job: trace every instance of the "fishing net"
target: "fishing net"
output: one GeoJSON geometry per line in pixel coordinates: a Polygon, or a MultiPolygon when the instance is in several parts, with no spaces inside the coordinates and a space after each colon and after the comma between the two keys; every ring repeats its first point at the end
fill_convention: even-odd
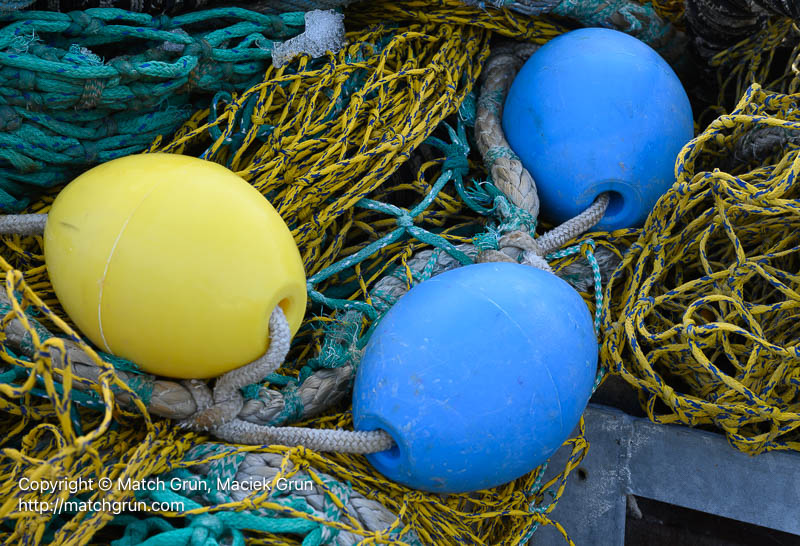
{"type": "MultiPolygon", "coordinates": [[[[689,48],[695,61],[680,72],[691,98],[696,119],[697,131],[707,126],[715,119],[732,111],[751,84],[757,83],[764,88],[783,93],[793,93],[797,91],[796,75],[798,66],[796,60],[799,52],[800,37],[793,19],[773,13],[773,17],[765,17],[744,37],[730,39],[711,50],[705,50],[695,43],[689,48]]],[[[699,23],[688,31],[696,42],[707,29],[699,23]]],[[[708,12],[703,12],[705,16],[714,17],[708,12]]]]}
{"type": "MultiPolygon", "coordinates": [[[[140,12],[154,14],[176,14],[201,9],[211,4],[220,4],[220,2],[210,2],[206,0],[0,0],[0,10],[20,9],[26,7],[30,9],[67,12],[78,10],[84,10],[101,7],[108,8],[112,7],[133,12],[140,12]]],[[[248,2],[236,3],[240,7],[246,7],[264,13],[303,12],[314,10],[325,10],[341,8],[356,0],[253,0],[248,2]]],[[[223,5],[235,4],[233,2],[224,2],[223,5]]]]}
{"type": "Polygon", "coordinates": [[[797,179],[800,119],[797,114],[798,97],[769,93],[754,84],[731,113],[717,119],[679,155],[676,167],[677,184],[660,200],[639,237],[611,279],[607,291],[609,306],[604,322],[603,360],[637,389],[648,416],[656,422],[711,425],[725,432],[733,445],[751,454],[774,449],[800,449],[800,390],[800,281],[799,190],[797,179]]]}
{"type": "MultiPolygon", "coordinates": [[[[502,8],[527,15],[543,15],[550,14],[577,22],[580,26],[613,28],[635,36],[655,49],[670,61],[677,61],[683,53],[686,45],[686,37],[680,30],[657,14],[650,3],[639,3],[628,0],[490,0],[462,0],[464,4],[485,9],[491,7],[502,8]]],[[[411,6],[419,8],[428,2],[418,0],[412,3],[402,2],[396,5],[386,4],[382,6],[383,13],[396,15],[411,6]]],[[[470,11],[456,11],[455,16],[470,18],[470,11]]]]}
{"type": "MultiPolygon", "coordinates": [[[[46,190],[65,183],[93,165],[142,151],[159,135],[172,134],[195,111],[209,103],[208,95],[220,91],[243,93],[261,80],[272,60],[274,47],[303,31],[303,13],[268,14],[277,11],[337,8],[347,2],[259,2],[243,5],[253,9],[227,6],[168,17],[163,14],[198,8],[201,4],[130,2],[131,6],[87,3],[51,2],[35,7],[66,11],[78,7],[85,10],[60,13],[0,8],[0,112],[0,211],[18,212],[46,190]]],[[[667,23],[643,6],[623,0],[595,8],[585,3],[542,6],[536,13],[552,13],[577,19],[581,24],[616,27],[636,35],[672,59],[680,55],[686,41],[667,23]]],[[[524,19],[494,11],[490,13],[451,2],[438,16],[446,21],[473,22],[502,18],[515,38],[525,39],[524,19]]],[[[403,10],[412,9],[404,15],[411,18],[428,4],[421,2],[392,5],[375,5],[382,15],[397,20],[403,10]]]]}
{"type": "Polygon", "coordinates": [[[743,3],[729,2],[722,0],[687,0],[685,11],[686,24],[692,35],[695,48],[705,58],[710,58],[716,54],[756,35],[768,25],[781,20],[791,20],[800,16],[800,8],[797,3],[785,0],[757,0],[743,3]]]}
{"type": "MultiPolygon", "coordinates": [[[[798,188],[796,183],[797,133],[798,45],[796,26],[777,3],[765,3],[761,27],[750,36],[714,54],[701,72],[709,78],[693,97],[699,127],[707,127],[678,156],[676,166],[676,183],[658,204],[606,289],[601,360],[638,390],[643,409],[653,421],[699,426],[726,433],[733,446],[751,454],[776,449],[798,450],[798,402],[798,250],[796,237],[798,188]]],[[[616,233],[596,238],[614,242],[616,233]]]]}
{"type": "MultiPolygon", "coordinates": [[[[286,220],[298,244],[309,276],[311,308],[283,368],[242,392],[246,402],[239,418],[270,425],[292,423],[318,429],[353,428],[348,396],[353,370],[374,321],[410,286],[443,269],[471,262],[476,250],[501,248],[503,232],[535,229],[535,219],[512,204],[489,182],[471,150],[467,129],[475,117],[473,88],[487,54],[491,31],[542,44],[563,30],[543,20],[471,9],[469,22],[448,22],[435,10],[414,13],[414,23],[358,25],[341,52],[314,60],[304,57],[280,68],[268,67],[263,81],[240,94],[218,93],[209,109],[197,112],[170,140],[156,140],[151,150],[199,155],[229,166],[267,196],[286,220]]],[[[567,442],[570,462],[551,480],[544,480],[544,466],[510,484],[487,491],[446,497],[410,490],[381,478],[359,455],[314,452],[304,447],[234,446],[175,426],[174,421],[197,411],[208,388],[195,382],[170,381],[140,373],[132,363],[96,351],[77,335],[54,297],[44,267],[40,237],[9,236],[3,239],[2,265],[5,271],[2,409],[14,417],[4,422],[0,519],[3,541],[109,542],[119,544],[205,543],[218,540],[275,544],[350,544],[359,540],[416,544],[516,544],[526,541],[540,524],[553,524],[548,515],[563,490],[566,477],[587,451],[582,433],[567,442]],[[267,480],[273,489],[241,493],[224,486],[227,481],[267,480]],[[64,483],[45,492],[19,486],[23,478],[64,483]],[[176,485],[153,489],[135,486],[145,480],[176,485]],[[280,483],[298,486],[281,490],[280,483]]],[[[591,240],[549,256],[554,268],[589,277],[584,298],[594,311],[600,279],[591,240]]],[[[52,199],[47,196],[27,210],[46,213],[52,199]]],[[[353,19],[367,21],[371,13],[360,12],[353,19]]]]}
{"type": "Polygon", "coordinates": [[[0,12],[0,119],[0,210],[7,212],[20,210],[47,189],[67,182],[89,166],[144,150],[157,135],[173,133],[198,107],[192,99],[221,90],[242,91],[259,82],[271,61],[274,42],[292,37],[303,31],[304,14],[267,15],[232,7],[183,14],[173,18],[102,8],[68,14],[30,11],[0,12]]]}
{"type": "MultiPolygon", "coordinates": [[[[1,0],[0,5],[0,11],[6,5],[6,9],[20,9],[26,7],[30,9],[66,12],[96,8],[115,8],[157,15],[164,14],[174,14],[202,9],[210,4],[219,4],[219,2],[211,2],[205,0],[32,0],[1,0]]],[[[334,9],[343,7],[355,0],[256,0],[251,2],[239,3],[240,7],[248,7],[257,9],[260,13],[280,13],[296,11],[309,11],[317,9],[334,9]]],[[[233,4],[232,1],[225,4],[233,4]]]]}
{"type": "MultiPolygon", "coordinates": [[[[444,270],[470,263],[481,253],[506,252],[516,244],[509,235],[545,231],[535,217],[497,189],[473,142],[478,79],[489,55],[491,36],[542,44],[566,29],[544,18],[444,1],[409,0],[355,5],[345,15],[350,30],[344,50],[315,59],[303,56],[279,68],[266,64],[258,82],[238,90],[218,90],[208,108],[198,110],[172,135],[155,139],[148,150],[199,156],[231,167],[269,199],[289,225],[308,273],[310,308],[282,368],[242,390],[241,420],[265,426],[294,425],[320,430],[351,428],[350,394],[353,372],[374,324],[409,287],[444,270]]],[[[0,539],[6,543],[214,544],[218,542],[268,544],[522,544],[542,525],[561,526],[549,517],[569,475],[589,449],[582,431],[565,443],[568,463],[545,480],[545,465],[505,486],[469,494],[442,496],[411,490],[383,479],[361,456],[277,445],[239,446],[175,426],[209,401],[209,387],[201,382],[179,382],[143,374],[132,362],[97,351],[78,335],[56,300],[46,273],[40,236],[3,236],[0,255],[6,283],[0,295],[1,334],[0,409],[12,417],[1,422],[0,539]],[[230,482],[262,483],[270,487],[233,491],[230,482]],[[53,482],[48,491],[31,489],[37,479],[53,482]]],[[[745,452],[798,448],[798,277],[797,98],[750,86],[735,109],[720,99],[718,118],[678,157],[677,184],[660,200],[644,228],[584,234],[546,257],[554,272],[575,285],[595,317],[602,345],[599,381],[607,367],[637,388],[647,414],[656,421],[719,428],[745,452]],[[610,279],[603,268],[619,264],[610,279]]],[[[731,59],[768,57],[767,36],[724,53],[731,59]]],[[[757,68],[720,81],[742,89],[764,74],[757,68]]],[[[53,197],[45,194],[26,211],[46,213],[53,197]]],[[[776,77],[786,88],[797,84],[789,69],[776,77]]]]}

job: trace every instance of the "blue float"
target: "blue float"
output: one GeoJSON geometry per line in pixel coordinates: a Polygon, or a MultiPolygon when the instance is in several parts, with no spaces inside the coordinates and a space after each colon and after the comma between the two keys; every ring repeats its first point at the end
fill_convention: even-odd
{"type": "Polygon", "coordinates": [[[502,122],[506,139],[536,182],[543,216],[555,222],[562,222],[582,212],[603,192],[611,192],[610,204],[598,228],[609,230],[642,225],[658,199],[675,181],[674,166],[678,152],[693,136],[693,120],[690,102],[678,78],[668,64],[648,45],[626,34],[611,29],[589,28],[572,31],[552,40],[539,49],[524,65],[513,82],[505,101],[502,122]]]}
{"type": "Polygon", "coordinates": [[[596,375],[598,348],[588,307],[570,285],[553,274],[520,264],[487,263],[466,266],[439,275],[412,288],[390,309],[373,332],[356,375],[353,398],[353,413],[355,430],[384,430],[396,440],[395,448],[367,456],[372,465],[390,479],[417,489],[445,493],[472,491],[502,485],[529,472],[547,460],[572,432],[588,402],[596,375]]]}

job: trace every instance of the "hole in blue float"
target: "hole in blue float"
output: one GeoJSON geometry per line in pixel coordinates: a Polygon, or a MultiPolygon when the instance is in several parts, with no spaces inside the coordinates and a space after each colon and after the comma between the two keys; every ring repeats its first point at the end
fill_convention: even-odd
{"type": "Polygon", "coordinates": [[[386,468],[393,468],[399,465],[402,459],[402,455],[396,439],[392,433],[383,429],[379,429],[382,430],[391,436],[395,443],[391,449],[371,454],[374,462],[384,466],[386,468]]]}
{"type": "Polygon", "coordinates": [[[604,215],[605,218],[612,218],[620,213],[624,209],[625,200],[622,194],[616,191],[610,190],[605,191],[609,196],[609,202],[608,206],[604,215]]]}

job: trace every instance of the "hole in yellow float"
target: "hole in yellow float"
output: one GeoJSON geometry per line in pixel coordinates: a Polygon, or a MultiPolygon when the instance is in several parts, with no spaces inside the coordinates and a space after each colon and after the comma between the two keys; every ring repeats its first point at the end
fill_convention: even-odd
{"type": "Polygon", "coordinates": [[[285,315],[289,316],[287,315],[290,313],[291,301],[289,298],[283,298],[277,305],[281,308],[285,315]]]}

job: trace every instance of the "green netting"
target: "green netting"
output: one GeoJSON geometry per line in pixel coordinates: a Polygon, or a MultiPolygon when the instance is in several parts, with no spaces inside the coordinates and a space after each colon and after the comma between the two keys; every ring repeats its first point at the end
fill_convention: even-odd
{"type": "Polygon", "coordinates": [[[266,15],[233,6],[169,17],[140,14],[112,8],[98,8],[68,13],[32,11],[0,11],[0,128],[0,212],[19,211],[47,189],[67,182],[87,167],[144,150],[158,135],[171,134],[198,108],[193,99],[222,89],[239,92],[257,83],[270,62],[274,41],[282,41],[303,31],[304,13],[266,15]]]}

